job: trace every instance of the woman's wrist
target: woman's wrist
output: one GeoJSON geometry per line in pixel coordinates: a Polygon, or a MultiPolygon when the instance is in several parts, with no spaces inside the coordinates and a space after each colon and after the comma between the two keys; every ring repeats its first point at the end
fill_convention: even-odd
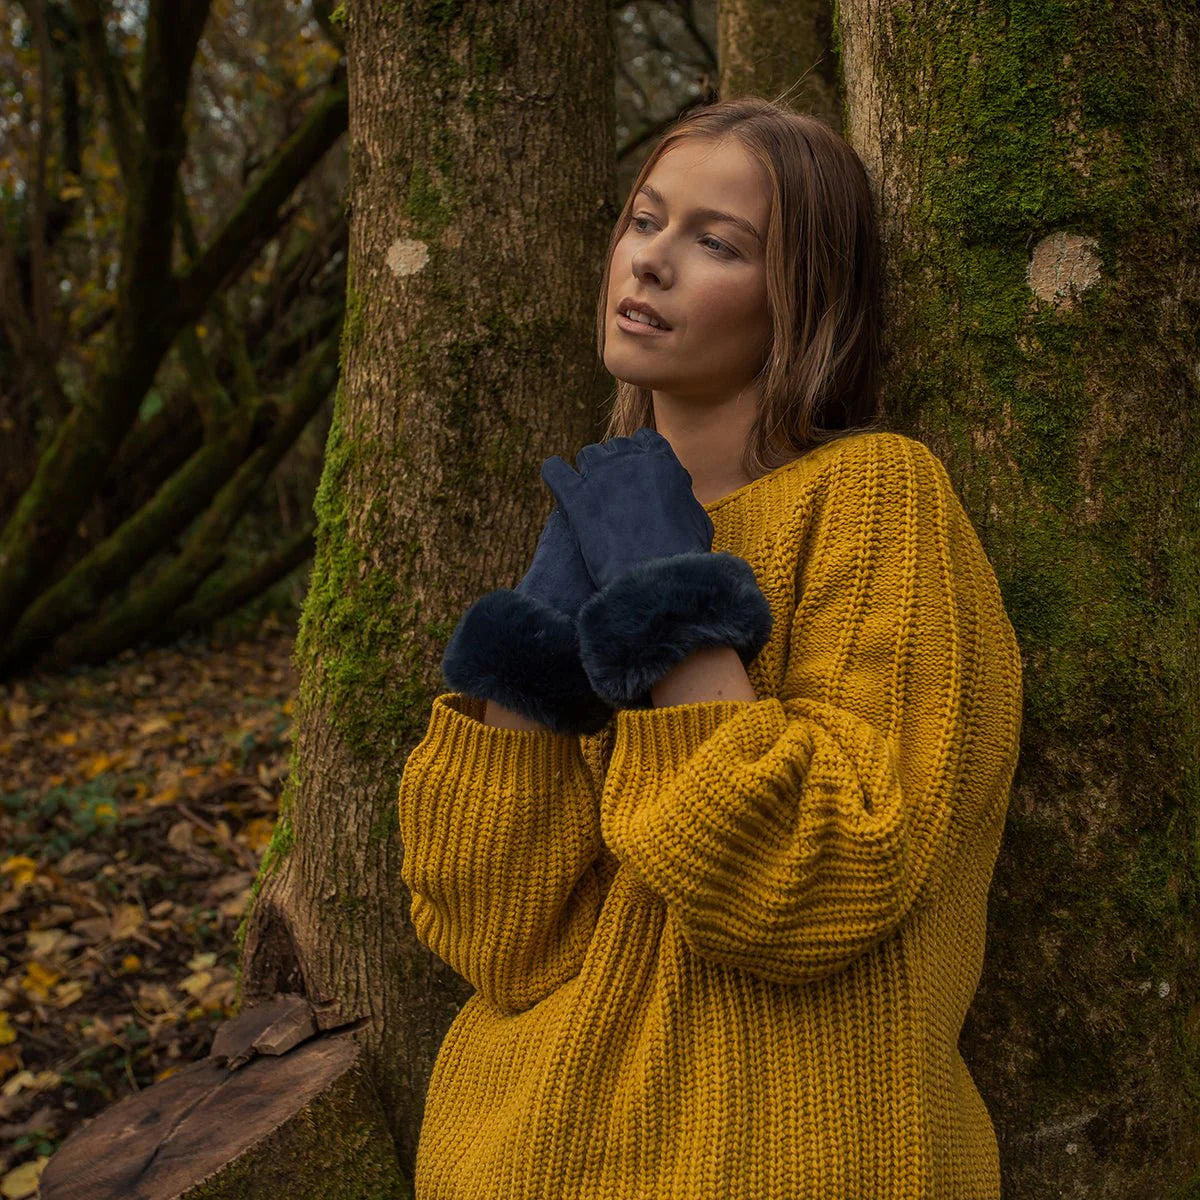
{"type": "Polygon", "coordinates": [[[758,698],[736,650],[725,645],[694,650],[651,688],[652,703],[655,708],[720,700],[756,702],[758,698]]]}
{"type": "Polygon", "coordinates": [[[484,713],[482,719],[483,723],[489,725],[501,728],[524,730],[547,730],[548,727],[519,713],[498,704],[488,698],[485,703],[484,713]]]}

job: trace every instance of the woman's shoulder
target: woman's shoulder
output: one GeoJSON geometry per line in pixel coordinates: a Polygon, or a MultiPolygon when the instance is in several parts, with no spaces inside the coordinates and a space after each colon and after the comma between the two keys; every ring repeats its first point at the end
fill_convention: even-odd
{"type": "Polygon", "coordinates": [[[888,430],[869,430],[847,434],[812,448],[795,460],[798,468],[789,473],[796,487],[798,500],[805,494],[836,492],[842,500],[865,503],[889,490],[907,493],[911,490],[941,492],[953,490],[943,461],[923,442],[909,434],[888,430]]]}

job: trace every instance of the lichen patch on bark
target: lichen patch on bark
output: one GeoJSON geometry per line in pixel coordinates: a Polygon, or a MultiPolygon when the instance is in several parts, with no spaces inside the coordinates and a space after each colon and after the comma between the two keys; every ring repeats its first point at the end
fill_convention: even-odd
{"type": "Polygon", "coordinates": [[[414,239],[399,238],[389,247],[386,258],[388,266],[397,277],[404,277],[417,273],[425,266],[429,259],[428,248],[425,243],[414,239]]]}
{"type": "Polygon", "coordinates": [[[1041,299],[1068,310],[1074,307],[1076,295],[1092,285],[1099,279],[1101,264],[1097,251],[1097,239],[1058,230],[1039,240],[1032,253],[1028,270],[1028,280],[1031,290],[1041,299]]]}

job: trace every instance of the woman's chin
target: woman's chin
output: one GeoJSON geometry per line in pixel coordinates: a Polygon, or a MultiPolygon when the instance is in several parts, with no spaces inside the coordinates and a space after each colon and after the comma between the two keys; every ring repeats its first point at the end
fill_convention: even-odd
{"type": "Polygon", "coordinates": [[[669,385],[670,380],[660,372],[650,372],[638,364],[629,361],[629,355],[615,355],[610,358],[606,358],[605,367],[614,378],[621,382],[651,390],[659,389],[669,385]]]}

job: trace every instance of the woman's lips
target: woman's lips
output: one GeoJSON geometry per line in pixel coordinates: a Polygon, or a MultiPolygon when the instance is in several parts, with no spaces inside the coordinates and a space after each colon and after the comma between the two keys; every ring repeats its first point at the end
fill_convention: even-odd
{"type": "Polygon", "coordinates": [[[617,312],[616,319],[618,327],[624,331],[635,335],[650,336],[658,336],[668,334],[671,330],[646,324],[642,322],[629,319],[617,312]]]}

